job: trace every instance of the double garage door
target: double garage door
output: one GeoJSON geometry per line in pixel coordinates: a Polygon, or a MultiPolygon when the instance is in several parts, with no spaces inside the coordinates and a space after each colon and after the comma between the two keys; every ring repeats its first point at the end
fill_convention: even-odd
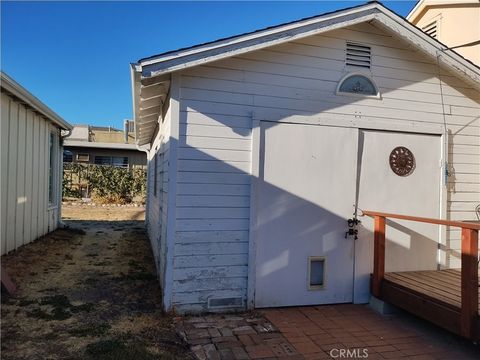
{"type": "MultiPolygon", "coordinates": [[[[266,122],[261,122],[260,158],[256,208],[257,218],[256,236],[255,307],[262,307],[325,304],[354,302],[358,303],[367,302],[369,298],[369,278],[373,263],[373,221],[366,217],[359,218],[358,237],[347,235],[349,219],[354,218],[356,208],[429,217],[439,217],[441,141],[439,136],[420,134],[365,130],[354,128],[266,122]]],[[[401,270],[435,269],[437,265],[439,228],[426,224],[397,221],[387,225],[386,271],[401,270]]]]}

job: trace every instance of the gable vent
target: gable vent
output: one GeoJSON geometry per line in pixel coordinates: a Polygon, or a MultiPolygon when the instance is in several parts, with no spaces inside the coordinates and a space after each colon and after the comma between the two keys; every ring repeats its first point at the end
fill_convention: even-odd
{"type": "Polygon", "coordinates": [[[370,68],[371,64],[371,48],[365,45],[347,42],[346,53],[346,65],[362,67],[366,68],[370,68]]]}
{"type": "Polygon", "coordinates": [[[427,34],[434,38],[437,38],[437,21],[434,21],[422,27],[422,30],[427,34]]]}

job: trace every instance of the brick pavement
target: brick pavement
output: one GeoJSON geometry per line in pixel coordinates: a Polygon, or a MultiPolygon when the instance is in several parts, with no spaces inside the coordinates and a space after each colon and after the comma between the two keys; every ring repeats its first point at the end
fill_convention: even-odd
{"type": "Polygon", "coordinates": [[[259,359],[344,359],[348,358],[379,359],[442,359],[455,360],[480,359],[480,348],[444,331],[404,315],[382,316],[372,310],[366,305],[337,305],[268,309],[261,312],[232,315],[209,315],[201,317],[186,317],[177,319],[176,327],[181,335],[190,345],[197,358],[202,360],[259,359]]]}

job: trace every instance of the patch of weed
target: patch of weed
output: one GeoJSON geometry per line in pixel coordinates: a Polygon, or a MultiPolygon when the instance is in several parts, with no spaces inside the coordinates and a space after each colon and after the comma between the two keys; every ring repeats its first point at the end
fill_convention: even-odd
{"type": "Polygon", "coordinates": [[[46,340],[54,340],[58,338],[58,336],[55,332],[51,332],[47,334],[43,337],[46,340]]]}
{"type": "Polygon", "coordinates": [[[129,259],[128,265],[132,268],[136,270],[145,271],[145,269],[143,265],[137,261],[132,259],[130,261],[129,259]]]}
{"type": "Polygon", "coordinates": [[[54,295],[52,296],[47,296],[42,298],[41,300],[41,304],[44,305],[51,305],[55,307],[57,307],[68,308],[72,306],[68,298],[64,295],[54,295]]]}
{"type": "Polygon", "coordinates": [[[70,334],[75,337],[99,336],[106,334],[111,327],[108,323],[103,323],[101,324],[88,325],[86,326],[76,328],[69,331],[70,334]]]}
{"type": "Polygon", "coordinates": [[[157,279],[155,278],[157,277],[153,274],[148,272],[143,272],[141,273],[130,273],[126,276],[129,280],[136,281],[149,281],[157,279]]]}
{"type": "Polygon", "coordinates": [[[139,359],[148,360],[153,359],[156,357],[149,352],[143,344],[136,343],[131,345],[127,345],[117,340],[103,340],[87,345],[86,352],[92,359],[107,360],[122,360],[139,359]]]}
{"type": "Polygon", "coordinates": [[[49,305],[53,307],[52,312],[46,312],[45,310],[38,308],[31,311],[27,312],[27,316],[46,320],[48,321],[53,320],[65,320],[71,317],[72,313],[85,312],[90,312],[93,308],[95,304],[88,303],[76,306],[72,305],[69,300],[65,295],[55,295],[51,296],[47,296],[42,298],[39,305],[49,305]]]}
{"type": "Polygon", "coordinates": [[[18,301],[18,306],[24,307],[32,304],[35,304],[36,302],[35,300],[23,299],[22,299],[18,301]]]}
{"type": "Polygon", "coordinates": [[[90,303],[86,303],[77,306],[73,306],[72,305],[71,310],[73,313],[84,312],[90,312],[94,309],[95,305],[96,304],[90,303]]]}
{"type": "Polygon", "coordinates": [[[70,227],[68,227],[64,229],[66,231],[73,234],[84,235],[87,233],[82,229],[70,227]]]}
{"type": "Polygon", "coordinates": [[[113,264],[109,261],[101,261],[103,262],[99,262],[92,264],[95,266],[109,266],[113,264]]]}
{"type": "Polygon", "coordinates": [[[45,311],[39,308],[33,310],[26,313],[28,317],[29,317],[46,320],[46,321],[57,320],[65,320],[71,317],[71,313],[67,311],[64,309],[59,308],[55,308],[52,312],[53,313],[48,313],[45,311]]]}

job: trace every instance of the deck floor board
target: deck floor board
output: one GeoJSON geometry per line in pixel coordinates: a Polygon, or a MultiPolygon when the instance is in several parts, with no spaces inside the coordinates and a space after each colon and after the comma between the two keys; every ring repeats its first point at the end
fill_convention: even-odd
{"type": "MultiPolygon", "coordinates": [[[[382,281],[380,295],[383,300],[399,307],[407,311],[431,322],[458,335],[462,335],[461,312],[461,271],[453,269],[446,270],[433,270],[398,272],[386,272],[382,281]]],[[[476,341],[480,339],[480,314],[476,319],[473,332],[472,339],[476,341]]],[[[480,292],[479,294],[479,305],[480,303],[480,292]]]]}

